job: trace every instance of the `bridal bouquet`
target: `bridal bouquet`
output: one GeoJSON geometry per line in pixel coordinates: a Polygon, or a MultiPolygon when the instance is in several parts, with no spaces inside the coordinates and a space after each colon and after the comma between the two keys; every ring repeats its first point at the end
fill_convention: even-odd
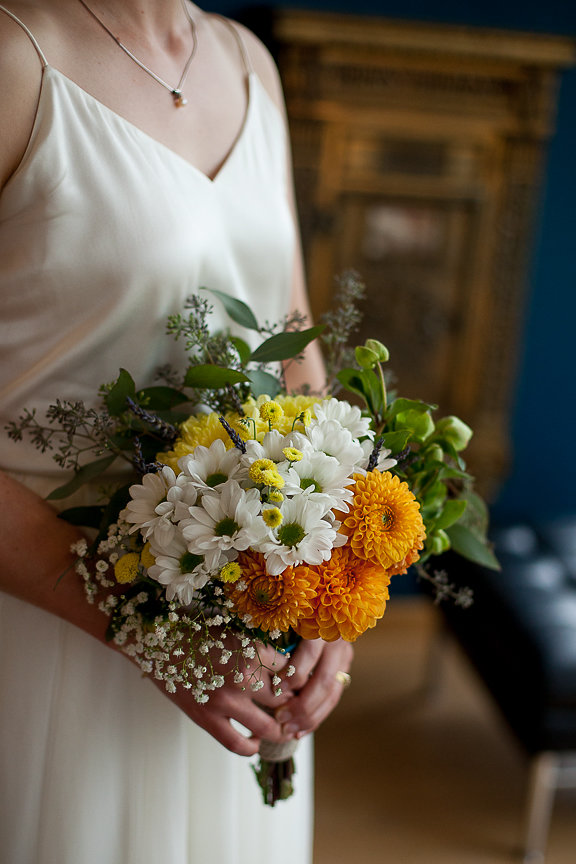
{"type": "MultiPolygon", "coordinates": [[[[434,405],[388,393],[384,371],[389,352],[374,338],[353,351],[353,365],[346,365],[346,342],[357,321],[354,302],[362,288],[351,274],[342,280],[338,307],[322,326],[304,329],[299,315],[262,328],[247,305],[219,292],[212,292],[234,322],[265,337],[254,351],[239,337],[209,333],[210,302],[195,296],[189,302],[187,313],[169,319],[169,333],[185,340],[189,364],[182,379],[172,370],[163,370],[165,384],[140,390],[127,370],[102,390],[102,407],[59,401],[50,408],[45,426],[28,411],[8,431],[16,439],[29,432],[40,449],[52,449],[57,463],[73,472],[72,479],[51,494],[51,499],[66,498],[88,482],[106,490],[100,504],[63,510],[61,517],[92,530],[92,538],[75,543],[76,571],[84,581],[87,599],[108,615],[108,638],[172,692],[183,686],[201,704],[231,676],[237,685],[257,691],[263,687],[260,645],[274,645],[287,664],[299,639],[354,640],[385,614],[390,579],[418,563],[422,577],[433,580],[440,595],[455,593],[456,603],[469,603],[467,592],[454,592],[443,575],[426,572],[426,560],[450,548],[490,566],[497,566],[486,542],[485,507],[473,490],[461,456],[472,431],[455,416],[433,420],[434,405]],[[281,363],[291,363],[315,337],[323,340],[328,372],[328,395],[287,394],[281,363]],[[111,469],[118,459],[128,463],[129,473],[113,484],[111,469]],[[97,458],[86,462],[86,451],[97,458]],[[345,390],[354,402],[341,398],[345,390]]],[[[256,771],[267,804],[291,794],[292,759],[267,748],[256,771]]],[[[280,695],[282,678],[274,673],[273,686],[280,695]]]]}

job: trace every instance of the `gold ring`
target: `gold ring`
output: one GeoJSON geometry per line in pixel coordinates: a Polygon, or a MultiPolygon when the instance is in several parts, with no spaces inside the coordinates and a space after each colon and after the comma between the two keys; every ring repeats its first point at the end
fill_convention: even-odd
{"type": "Polygon", "coordinates": [[[334,674],[336,679],[342,686],[345,689],[349,687],[351,683],[351,676],[347,673],[343,671],[338,671],[334,674]]]}

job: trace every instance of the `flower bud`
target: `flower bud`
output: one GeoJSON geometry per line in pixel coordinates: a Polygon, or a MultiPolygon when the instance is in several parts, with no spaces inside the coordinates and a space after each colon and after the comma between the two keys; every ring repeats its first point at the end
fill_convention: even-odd
{"type": "Polygon", "coordinates": [[[435,531],[430,540],[430,548],[433,555],[439,555],[448,550],[451,545],[449,537],[444,530],[440,529],[435,531]]]}
{"type": "Polygon", "coordinates": [[[374,339],[366,339],[364,347],[374,352],[377,356],[378,362],[387,362],[389,359],[389,352],[386,346],[378,340],[374,339]]]}
{"type": "Polygon", "coordinates": [[[364,346],[357,346],[355,349],[355,355],[358,365],[363,369],[371,369],[378,363],[378,355],[373,351],[371,349],[364,346]]]}
{"type": "Polygon", "coordinates": [[[473,432],[471,428],[456,416],[447,416],[438,421],[436,425],[437,432],[454,446],[458,452],[466,448],[472,436],[473,432]]]}
{"type": "Polygon", "coordinates": [[[439,444],[430,444],[426,449],[425,454],[427,459],[431,461],[442,462],[444,458],[444,452],[439,444]]]}
{"type": "Polygon", "coordinates": [[[412,409],[399,413],[396,418],[395,424],[396,430],[406,429],[411,431],[415,440],[424,441],[434,430],[434,421],[428,412],[418,411],[412,409]]]}

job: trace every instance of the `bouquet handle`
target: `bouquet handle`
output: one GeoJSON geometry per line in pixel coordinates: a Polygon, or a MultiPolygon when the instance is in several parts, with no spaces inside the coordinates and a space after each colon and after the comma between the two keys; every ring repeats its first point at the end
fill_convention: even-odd
{"type": "Polygon", "coordinates": [[[281,742],[274,742],[263,739],[259,749],[259,763],[253,769],[263,795],[264,803],[273,807],[277,801],[289,798],[293,792],[292,778],[295,772],[294,756],[299,743],[297,739],[281,742]]]}

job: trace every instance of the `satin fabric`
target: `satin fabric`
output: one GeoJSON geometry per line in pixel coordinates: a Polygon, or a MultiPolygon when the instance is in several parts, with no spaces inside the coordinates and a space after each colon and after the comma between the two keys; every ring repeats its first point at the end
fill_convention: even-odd
{"type": "MultiPolygon", "coordinates": [[[[26,154],[0,199],[0,427],[28,407],[41,413],[56,398],[94,401],[99,386],[127,367],[143,386],[152,384],[157,366],[182,363],[181,347],[164,334],[166,316],[181,310],[187,296],[204,286],[225,291],[250,303],[260,321],[277,319],[287,310],[292,274],[294,230],[286,198],[286,143],[282,118],[256,74],[248,72],[249,104],[242,131],[214,180],[105,106],[48,64],[39,48],[44,77],[36,121],[26,154]]],[[[127,661],[64,621],[0,593],[0,861],[4,864],[233,864],[305,864],[311,853],[311,743],[304,741],[298,753],[297,795],[291,800],[265,809],[247,760],[229,753],[189,720],[127,661]]],[[[42,454],[29,443],[13,443],[1,432],[0,465],[43,495],[61,479],[49,453],[42,454]]],[[[216,301],[215,327],[230,324],[216,301]]]]}

